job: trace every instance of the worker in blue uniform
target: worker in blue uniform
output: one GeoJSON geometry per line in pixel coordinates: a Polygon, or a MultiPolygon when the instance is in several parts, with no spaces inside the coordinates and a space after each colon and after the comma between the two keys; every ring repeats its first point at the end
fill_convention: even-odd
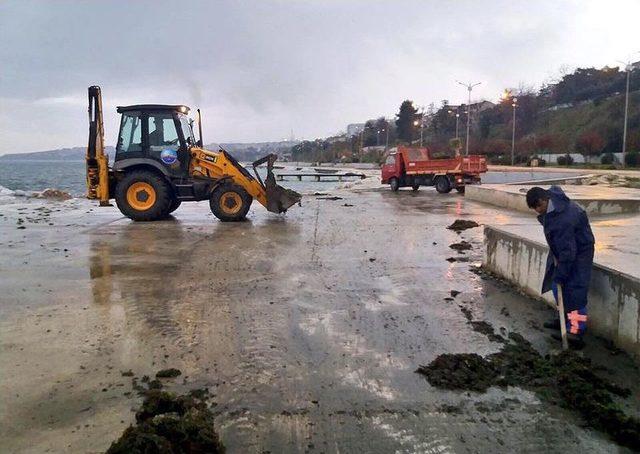
{"type": "MultiPolygon", "coordinates": [[[[559,186],[551,186],[548,190],[538,187],[531,188],[526,195],[527,206],[538,213],[538,220],[542,224],[546,240],[550,250],[547,258],[546,269],[542,287],[542,294],[552,290],[557,301],[558,283],[562,289],[568,340],[571,345],[578,348],[584,346],[583,337],[587,324],[587,299],[594,254],[594,238],[587,215],[582,208],[570,200],[559,186]]],[[[560,320],[545,323],[546,328],[560,330],[560,320]]],[[[560,333],[554,333],[553,337],[560,340],[560,333]]]]}

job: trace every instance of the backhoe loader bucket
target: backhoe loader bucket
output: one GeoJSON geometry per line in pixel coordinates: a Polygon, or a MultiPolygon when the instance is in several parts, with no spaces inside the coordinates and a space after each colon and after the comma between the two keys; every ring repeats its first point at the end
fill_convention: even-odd
{"type": "Polygon", "coordinates": [[[282,213],[295,204],[300,202],[302,196],[295,191],[277,185],[273,171],[273,164],[278,157],[274,154],[270,154],[252,163],[257,178],[265,189],[267,201],[267,210],[274,213],[282,213]],[[262,180],[256,168],[267,161],[267,175],[264,182],[262,180]]]}

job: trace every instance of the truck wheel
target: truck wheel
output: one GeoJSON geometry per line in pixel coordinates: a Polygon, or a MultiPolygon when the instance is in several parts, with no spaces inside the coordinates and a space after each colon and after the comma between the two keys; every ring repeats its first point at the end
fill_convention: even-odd
{"type": "Polygon", "coordinates": [[[449,193],[452,189],[451,183],[449,179],[445,176],[441,176],[436,179],[435,185],[437,192],[442,193],[449,193]]]}
{"type": "Polygon", "coordinates": [[[395,192],[398,191],[399,187],[399,182],[397,178],[391,178],[389,181],[389,183],[391,190],[395,192]]]}
{"type": "Polygon", "coordinates": [[[165,179],[161,176],[152,171],[138,170],[126,174],[123,179],[118,182],[116,187],[115,196],[116,203],[121,212],[126,216],[135,221],[153,221],[165,217],[171,203],[171,194],[170,189],[165,179]]]}
{"type": "Polygon", "coordinates": [[[418,190],[420,186],[421,185],[415,184],[412,187],[412,189],[415,193],[415,191],[419,191],[418,190]]]}
{"type": "Polygon", "coordinates": [[[181,205],[181,201],[175,198],[173,198],[170,205],[168,210],[167,215],[172,213],[177,210],[180,206],[181,205]]]}
{"type": "Polygon", "coordinates": [[[238,185],[234,184],[223,184],[214,189],[210,198],[210,207],[213,214],[220,220],[224,222],[231,222],[244,220],[252,202],[252,197],[247,193],[245,189],[238,185]]]}

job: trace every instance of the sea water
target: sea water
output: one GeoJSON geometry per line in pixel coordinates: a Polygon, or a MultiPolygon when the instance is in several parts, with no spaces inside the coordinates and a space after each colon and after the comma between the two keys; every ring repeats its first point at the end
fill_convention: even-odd
{"type": "MultiPolygon", "coordinates": [[[[53,188],[65,191],[76,197],[81,197],[86,193],[85,178],[85,161],[23,160],[15,160],[0,160],[0,185],[12,190],[39,191],[48,188],[53,188]]],[[[575,175],[570,173],[548,172],[535,170],[520,172],[489,172],[482,175],[482,181],[486,183],[504,183],[552,178],[560,178],[575,175]]],[[[343,182],[328,178],[322,178],[321,182],[316,182],[314,178],[307,177],[300,181],[294,177],[278,183],[285,187],[307,194],[316,191],[329,191],[350,180],[358,180],[358,177],[344,178],[343,182]]],[[[314,169],[310,167],[286,166],[282,169],[276,169],[273,173],[299,173],[314,174],[314,169]]],[[[259,169],[263,180],[266,172],[263,168],[259,169]]],[[[338,167],[335,172],[342,173],[346,170],[338,167]]]]}
{"type": "MultiPolygon", "coordinates": [[[[60,189],[76,197],[81,197],[86,193],[85,170],[85,161],[5,160],[0,160],[0,185],[12,190],[39,191],[48,188],[60,189]]],[[[333,178],[322,178],[321,182],[316,182],[314,178],[306,177],[300,182],[294,177],[278,183],[283,186],[305,194],[316,191],[326,191],[334,189],[348,181],[358,180],[358,177],[344,177],[342,183],[333,178]]],[[[314,168],[295,166],[275,170],[274,173],[296,173],[315,174],[314,168]]],[[[262,179],[266,177],[266,169],[262,167],[258,169],[262,179]]],[[[344,173],[344,169],[336,168],[336,173],[344,173]]],[[[246,167],[253,176],[253,170],[250,165],[246,167]]]]}

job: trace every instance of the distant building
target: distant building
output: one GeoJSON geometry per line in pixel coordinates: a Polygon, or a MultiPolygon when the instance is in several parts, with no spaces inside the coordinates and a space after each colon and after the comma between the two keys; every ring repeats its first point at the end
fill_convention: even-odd
{"type": "Polygon", "coordinates": [[[489,101],[484,100],[476,103],[471,104],[470,106],[472,110],[472,113],[479,113],[492,108],[497,104],[495,104],[489,101]]]}
{"type": "Polygon", "coordinates": [[[356,123],[354,124],[349,124],[347,127],[347,131],[346,133],[347,137],[352,137],[361,133],[364,129],[365,124],[363,123],[356,123]]]}
{"type": "MultiPolygon", "coordinates": [[[[473,113],[481,112],[495,107],[496,104],[489,101],[483,100],[470,105],[473,113]]],[[[466,104],[456,105],[448,104],[442,107],[449,111],[463,113],[465,113],[462,111],[466,110],[466,104]]]]}

